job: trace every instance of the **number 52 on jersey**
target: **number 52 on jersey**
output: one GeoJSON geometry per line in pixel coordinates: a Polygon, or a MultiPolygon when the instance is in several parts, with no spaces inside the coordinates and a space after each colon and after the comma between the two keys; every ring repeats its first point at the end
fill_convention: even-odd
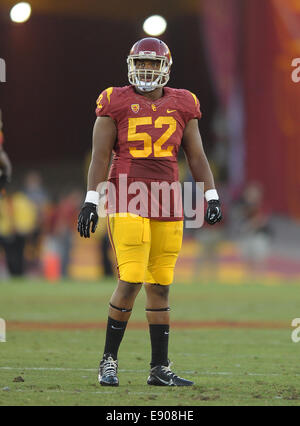
{"type": "Polygon", "coordinates": [[[170,116],[159,116],[153,123],[153,119],[150,115],[149,117],[137,117],[128,119],[128,142],[139,141],[143,141],[145,146],[141,149],[133,146],[129,146],[129,151],[132,156],[136,158],[144,158],[149,156],[153,153],[154,157],[169,157],[173,155],[172,151],[175,146],[171,145],[163,149],[163,146],[175,132],[177,123],[174,117],[170,116]],[[138,132],[137,126],[152,125],[156,128],[162,128],[163,125],[168,125],[168,127],[164,133],[153,143],[151,135],[145,132],[138,132]]]}

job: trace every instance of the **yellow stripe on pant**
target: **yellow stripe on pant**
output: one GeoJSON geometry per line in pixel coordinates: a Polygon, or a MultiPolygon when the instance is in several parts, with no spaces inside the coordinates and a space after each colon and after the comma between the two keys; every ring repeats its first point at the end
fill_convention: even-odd
{"type": "Polygon", "coordinates": [[[132,283],[155,283],[163,285],[168,285],[172,283],[174,274],[175,265],[182,245],[183,227],[183,221],[162,221],[146,218],[131,214],[121,214],[109,215],[108,221],[109,233],[111,241],[116,257],[120,280],[132,283]]]}

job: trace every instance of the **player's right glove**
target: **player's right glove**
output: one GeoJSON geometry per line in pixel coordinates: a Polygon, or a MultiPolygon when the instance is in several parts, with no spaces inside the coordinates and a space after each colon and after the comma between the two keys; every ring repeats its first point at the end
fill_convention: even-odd
{"type": "Polygon", "coordinates": [[[89,202],[85,202],[82,207],[78,217],[78,224],[77,229],[80,234],[80,236],[86,238],[90,238],[90,228],[92,233],[96,231],[98,220],[97,205],[93,203],[89,202]]]}
{"type": "Polygon", "coordinates": [[[208,224],[213,225],[218,222],[222,220],[222,214],[219,200],[209,200],[208,203],[207,210],[205,215],[205,219],[208,224]]]}

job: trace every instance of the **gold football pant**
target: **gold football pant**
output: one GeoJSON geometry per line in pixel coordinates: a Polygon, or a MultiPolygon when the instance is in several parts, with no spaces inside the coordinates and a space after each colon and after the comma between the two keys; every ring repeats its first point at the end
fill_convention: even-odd
{"type": "Polygon", "coordinates": [[[183,227],[183,221],[161,221],[140,217],[135,214],[119,214],[109,215],[108,220],[108,230],[110,239],[116,258],[119,276],[120,280],[132,283],[148,283],[164,285],[168,285],[172,283],[176,261],[182,245],[183,227]]]}

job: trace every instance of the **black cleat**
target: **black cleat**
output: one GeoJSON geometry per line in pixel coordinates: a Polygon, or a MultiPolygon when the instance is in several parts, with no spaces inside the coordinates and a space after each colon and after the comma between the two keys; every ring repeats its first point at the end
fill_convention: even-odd
{"type": "Polygon", "coordinates": [[[161,366],[161,365],[153,367],[150,371],[150,374],[147,380],[147,385],[162,386],[190,386],[194,385],[194,382],[184,379],[176,375],[171,371],[170,367],[171,367],[170,361],[168,366],[161,366]]]}
{"type": "Polygon", "coordinates": [[[103,358],[100,363],[98,375],[98,379],[99,383],[103,386],[119,386],[119,381],[117,375],[118,365],[118,361],[113,359],[114,358],[110,355],[112,354],[104,354],[103,358]]]}

